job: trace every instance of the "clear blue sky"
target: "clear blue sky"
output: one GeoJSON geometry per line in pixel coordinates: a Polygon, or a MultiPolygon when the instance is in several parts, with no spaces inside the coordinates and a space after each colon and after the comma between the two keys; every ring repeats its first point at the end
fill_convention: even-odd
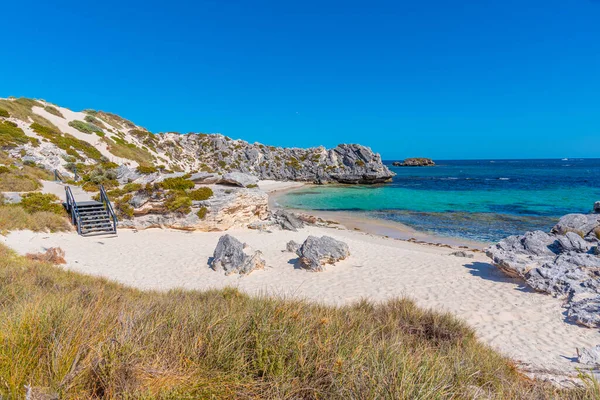
{"type": "Polygon", "coordinates": [[[1,8],[4,34],[0,47],[0,97],[21,96],[41,98],[76,110],[90,108],[115,112],[153,131],[219,132],[235,138],[286,146],[335,145],[344,141],[367,144],[388,159],[422,156],[440,159],[495,158],[600,157],[600,0],[476,0],[464,1],[430,0],[394,1],[244,1],[150,2],[132,1],[74,2],[33,0],[4,2],[1,8]]]}

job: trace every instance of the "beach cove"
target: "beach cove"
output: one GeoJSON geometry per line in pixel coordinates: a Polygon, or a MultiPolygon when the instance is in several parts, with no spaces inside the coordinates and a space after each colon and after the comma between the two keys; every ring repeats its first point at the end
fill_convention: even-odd
{"type": "MultiPolygon", "coordinates": [[[[489,258],[477,251],[467,251],[473,258],[451,256],[459,247],[415,243],[332,226],[328,227],[307,227],[296,232],[280,231],[271,233],[259,230],[232,229],[228,233],[262,252],[266,261],[266,269],[255,271],[246,276],[225,276],[210,269],[208,264],[221,232],[187,232],[165,229],[131,230],[122,228],[117,237],[84,238],[73,233],[38,233],[16,230],[0,240],[22,254],[39,252],[51,247],[60,247],[66,252],[66,269],[110,279],[136,288],[161,291],[175,289],[201,290],[234,287],[250,294],[263,294],[288,298],[300,298],[331,305],[349,304],[364,299],[376,302],[405,296],[416,301],[419,306],[452,313],[472,326],[481,340],[517,362],[521,370],[530,375],[564,384],[577,375],[577,368],[586,367],[575,362],[576,348],[591,347],[600,341],[600,334],[597,330],[587,329],[565,322],[562,300],[537,293],[525,286],[521,280],[510,278],[490,264],[489,258]],[[351,256],[318,274],[297,268],[297,255],[284,251],[289,240],[303,241],[308,235],[331,236],[348,244],[351,256]]],[[[267,183],[262,186],[273,193],[299,185],[267,183]]]]}

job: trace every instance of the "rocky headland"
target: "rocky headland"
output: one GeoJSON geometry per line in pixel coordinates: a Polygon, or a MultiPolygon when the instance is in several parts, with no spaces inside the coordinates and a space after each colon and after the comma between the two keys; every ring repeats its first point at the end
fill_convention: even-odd
{"type": "Polygon", "coordinates": [[[367,147],[357,144],[341,144],[331,149],[319,147],[305,149],[277,147],[235,139],[219,134],[192,133],[182,134],[174,132],[154,133],[117,115],[103,111],[87,110],[77,112],[40,100],[10,98],[0,100],[0,147],[19,160],[35,163],[51,171],[57,170],[66,176],[73,177],[75,172],[83,178],[93,166],[101,166],[106,169],[124,166],[149,172],[157,170],[190,173],[205,172],[223,175],[232,172],[246,173],[260,179],[301,181],[317,183],[338,183],[359,184],[380,183],[390,181],[394,174],[382,163],[380,156],[367,147]]]}
{"type": "Polygon", "coordinates": [[[397,161],[392,163],[393,166],[412,167],[431,166],[435,166],[435,162],[432,160],[428,158],[408,158],[403,161],[397,161]]]}
{"type": "Polygon", "coordinates": [[[88,110],[76,112],[42,100],[8,98],[0,100],[0,148],[2,157],[0,167],[9,172],[2,177],[9,183],[4,191],[17,192],[39,189],[38,177],[32,176],[32,183],[24,186],[21,172],[28,168],[48,180],[58,178],[65,184],[93,193],[103,184],[115,206],[121,227],[140,229],[155,227],[164,227],[187,230],[225,230],[261,222],[277,221],[278,216],[269,212],[268,195],[258,187],[259,180],[292,181],[316,183],[370,184],[388,182],[394,175],[382,162],[380,156],[367,147],[357,144],[341,144],[331,149],[320,147],[306,149],[277,147],[235,139],[219,134],[191,133],[154,133],[118,115],[102,111],[88,110]]]}

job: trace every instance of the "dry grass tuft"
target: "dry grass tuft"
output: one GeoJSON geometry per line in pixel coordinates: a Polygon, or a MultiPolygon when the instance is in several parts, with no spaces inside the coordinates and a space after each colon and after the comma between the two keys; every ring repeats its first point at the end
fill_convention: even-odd
{"type": "Polygon", "coordinates": [[[53,247],[48,249],[43,253],[32,253],[26,254],[26,258],[34,261],[38,261],[50,263],[55,264],[66,264],[66,260],[64,259],[65,253],[60,247],[53,247]]]}
{"type": "Polygon", "coordinates": [[[29,213],[22,207],[18,205],[9,205],[0,205],[0,233],[5,233],[14,230],[27,230],[48,232],[71,231],[72,227],[70,222],[65,215],[59,215],[53,212],[44,211],[29,213]]]}
{"type": "Polygon", "coordinates": [[[421,309],[409,300],[399,298],[378,305],[364,301],[344,307],[331,307],[300,301],[247,296],[232,288],[202,292],[193,291],[145,292],[125,287],[105,280],[63,270],[50,264],[17,256],[0,243],[0,397],[5,398],[23,398],[25,385],[42,388],[62,399],[165,399],[200,398],[223,399],[453,399],[476,398],[497,399],[585,399],[600,394],[591,383],[588,388],[567,391],[521,377],[511,362],[477,341],[472,330],[450,315],[421,309]]]}

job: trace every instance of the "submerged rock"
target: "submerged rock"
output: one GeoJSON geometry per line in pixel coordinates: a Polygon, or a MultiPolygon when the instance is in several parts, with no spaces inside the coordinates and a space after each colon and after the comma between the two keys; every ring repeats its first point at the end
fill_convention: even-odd
{"type": "Polygon", "coordinates": [[[323,236],[320,238],[313,236],[309,236],[296,252],[299,257],[300,264],[303,268],[318,272],[323,271],[326,264],[333,264],[338,261],[345,259],[350,255],[349,249],[347,244],[337,240],[328,236],[323,236]]]}
{"type": "Polygon", "coordinates": [[[224,271],[225,275],[229,275],[235,273],[242,275],[248,274],[255,270],[264,268],[265,262],[260,251],[253,252],[245,245],[231,235],[226,234],[221,236],[215,249],[212,261],[210,263],[210,267],[216,271],[224,271]]]}

